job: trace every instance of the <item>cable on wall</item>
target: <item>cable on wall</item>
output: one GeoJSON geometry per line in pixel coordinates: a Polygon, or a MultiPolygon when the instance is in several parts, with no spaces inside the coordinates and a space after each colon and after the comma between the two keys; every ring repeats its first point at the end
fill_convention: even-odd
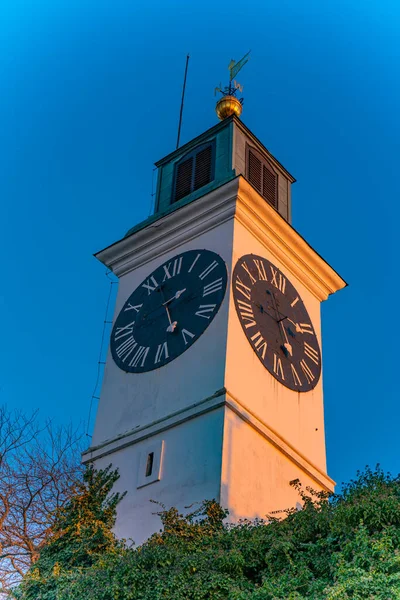
{"type": "Polygon", "coordinates": [[[103,351],[106,329],[108,325],[112,324],[112,320],[109,320],[108,316],[113,287],[119,281],[113,281],[109,276],[112,272],[111,270],[107,270],[105,274],[109,280],[110,284],[106,307],[101,339],[97,367],[97,372],[95,384],[91,398],[87,423],[86,434],[87,437],[93,437],[89,432],[92,412],[93,402],[95,400],[99,400],[98,391],[99,386],[102,372],[104,368],[105,362],[102,358],[103,356],[103,351]]]}

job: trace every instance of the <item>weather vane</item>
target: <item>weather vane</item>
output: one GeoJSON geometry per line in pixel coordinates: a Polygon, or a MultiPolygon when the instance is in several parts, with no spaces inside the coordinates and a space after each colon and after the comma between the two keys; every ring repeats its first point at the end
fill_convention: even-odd
{"type": "Polygon", "coordinates": [[[234,114],[239,117],[242,111],[243,99],[236,96],[238,89],[241,93],[243,91],[243,87],[234,79],[237,74],[248,61],[250,52],[249,50],[242,59],[236,62],[232,59],[228,66],[230,77],[228,86],[224,88],[220,86],[215,88],[215,95],[218,91],[222,94],[222,98],[217,102],[216,109],[217,114],[220,120],[222,120],[231,115],[234,114]]]}

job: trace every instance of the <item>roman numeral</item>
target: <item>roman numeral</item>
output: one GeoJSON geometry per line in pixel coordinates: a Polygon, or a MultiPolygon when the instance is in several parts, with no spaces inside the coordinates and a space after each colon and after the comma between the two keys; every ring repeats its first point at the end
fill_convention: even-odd
{"type": "Polygon", "coordinates": [[[243,296],[249,300],[251,300],[251,288],[245,285],[241,280],[239,276],[237,276],[235,284],[235,286],[238,292],[240,292],[243,296]]]}
{"type": "Polygon", "coordinates": [[[271,281],[273,285],[277,288],[284,294],[286,285],[286,280],[281,273],[280,273],[270,265],[270,268],[272,273],[272,277],[271,281]]]}
{"type": "Polygon", "coordinates": [[[254,284],[256,282],[256,278],[253,276],[248,267],[246,263],[243,263],[242,266],[243,268],[247,273],[250,279],[252,284],[254,284]]]}
{"type": "Polygon", "coordinates": [[[317,350],[316,350],[306,342],[304,342],[304,353],[317,365],[319,365],[319,354],[317,350]]]}
{"type": "Polygon", "coordinates": [[[195,265],[197,261],[201,255],[201,253],[198,253],[191,266],[188,271],[190,273],[195,265]]]}
{"type": "Polygon", "coordinates": [[[299,297],[297,296],[290,305],[292,307],[294,307],[297,302],[299,301],[299,297]]]}
{"type": "Polygon", "coordinates": [[[143,305],[144,304],[137,305],[133,305],[129,303],[128,302],[128,306],[124,309],[124,312],[132,310],[134,310],[138,313],[143,305]]]}
{"type": "Polygon", "coordinates": [[[262,354],[262,359],[266,358],[265,357],[266,352],[267,348],[267,343],[259,331],[257,333],[253,335],[250,339],[251,339],[257,352],[262,354]]]}
{"type": "Polygon", "coordinates": [[[213,282],[204,286],[203,291],[203,297],[216,292],[222,289],[223,285],[223,282],[221,277],[213,282]]]}
{"type": "Polygon", "coordinates": [[[291,368],[294,384],[295,385],[302,386],[302,383],[294,366],[291,363],[291,368]]]}
{"type": "Polygon", "coordinates": [[[215,310],[216,306],[216,304],[209,304],[205,305],[200,305],[198,310],[195,314],[195,315],[209,320],[210,318],[207,313],[211,313],[215,310]]]}
{"type": "Polygon", "coordinates": [[[274,353],[274,362],[273,369],[275,373],[276,374],[284,380],[285,379],[284,374],[281,358],[279,357],[274,353]]]}
{"type": "Polygon", "coordinates": [[[163,342],[165,343],[158,345],[157,349],[154,364],[160,363],[163,358],[163,354],[166,360],[167,358],[168,360],[169,356],[167,342],[163,342]]]}
{"type": "Polygon", "coordinates": [[[313,335],[314,335],[313,328],[312,330],[312,325],[308,323],[299,323],[299,325],[301,329],[301,333],[307,333],[313,335]]]}
{"type": "Polygon", "coordinates": [[[213,269],[215,269],[218,265],[218,263],[215,259],[199,276],[199,278],[203,280],[203,279],[211,273],[213,269]]]}
{"type": "Polygon", "coordinates": [[[123,327],[117,327],[115,333],[114,340],[116,341],[121,338],[131,334],[133,333],[133,326],[135,323],[135,321],[132,321],[131,323],[123,327]]]}
{"type": "Polygon", "coordinates": [[[264,264],[261,260],[255,259],[253,259],[253,263],[254,262],[258,272],[259,279],[262,280],[268,281],[266,273],[264,264]]]}
{"type": "Polygon", "coordinates": [[[163,282],[167,279],[169,279],[174,276],[179,274],[181,270],[183,257],[179,257],[172,262],[174,263],[168,263],[168,265],[163,265],[164,272],[165,274],[164,275],[163,282]]]}
{"type": "Polygon", "coordinates": [[[254,319],[254,315],[253,310],[251,304],[248,303],[241,300],[237,300],[238,307],[239,309],[241,319],[248,322],[245,324],[245,328],[247,329],[256,325],[256,321],[254,319]]]}
{"type": "Polygon", "coordinates": [[[148,281],[141,286],[148,290],[148,295],[158,287],[158,284],[153,275],[147,280],[148,281]]]}
{"type": "Polygon", "coordinates": [[[132,358],[129,364],[129,366],[137,367],[140,361],[142,361],[141,362],[140,366],[143,367],[148,353],[150,349],[149,347],[139,346],[135,354],[132,358]]]}
{"type": "Polygon", "coordinates": [[[137,346],[137,342],[134,340],[133,336],[130,336],[130,337],[120,344],[115,350],[118,357],[124,362],[132,352],[135,348],[137,346]]]}
{"type": "Polygon", "coordinates": [[[315,377],[310,368],[304,359],[303,358],[300,362],[300,366],[309,384],[310,383],[315,379],[315,377]]]}
{"type": "Polygon", "coordinates": [[[184,339],[185,345],[186,345],[189,343],[188,338],[192,340],[195,336],[195,334],[194,334],[189,331],[183,328],[181,332],[184,339]]]}

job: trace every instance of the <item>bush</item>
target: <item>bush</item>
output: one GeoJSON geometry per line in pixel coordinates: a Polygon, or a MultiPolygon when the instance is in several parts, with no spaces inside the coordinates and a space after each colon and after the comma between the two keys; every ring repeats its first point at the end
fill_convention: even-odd
{"type": "MultiPolygon", "coordinates": [[[[86,534],[93,543],[93,531],[80,532],[79,542],[71,530],[68,539],[61,545],[61,532],[49,545],[18,591],[18,597],[22,600],[139,600],[266,600],[293,599],[322,600],[369,599],[394,600],[400,597],[400,479],[385,474],[378,468],[374,471],[367,469],[345,487],[342,492],[329,498],[324,494],[303,489],[299,482],[293,482],[303,500],[303,511],[287,510],[284,519],[272,517],[266,521],[242,522],[233,526],[224,525],[225,511],[214,501],[204,502],[199,510],[184,516],[175,509],[162,509],[159,513],[163,526],[162,532],[155,534],[140,548],[128,548],[115,540],[109,544],[94,544],[89,554],[77,549],[85,543],[86,534]],[[75,548],[74,553],[66,548],[75,548]]],[[[118,497],[114,496],[111,513],[115,510],[118,497]]],[[[76,504],[69,509],[76,514],[76,504]]]]}

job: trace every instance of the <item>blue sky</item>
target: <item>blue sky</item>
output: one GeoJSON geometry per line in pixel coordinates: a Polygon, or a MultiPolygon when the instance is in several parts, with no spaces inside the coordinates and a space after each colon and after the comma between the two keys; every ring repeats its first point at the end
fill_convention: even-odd
{"type": "Polygon", "coordinates": [[[93,253],[121,237],[130,227],[147,217],[150,211],[153,163],[175,148],[181,88],[186,53],[191,53],[182,134],[183,143],[215,124],[213,88],[227,79],[227,64],[251,49],[251,59],[238,78],[245,87],[243,121],[298,180],[293,187],[293,225],[351,285],[323,305],[323,339],[326,429],[329,474],[339,482],[351,478],[357,469],[380,462],[385,470],[400,472],[397,444],[400,417],[397,355],[399,290],[396,239],[399,214],[398,172],[400,128],[399,44],[400,6],[393,0],[319,2],[290,0],[219,3],[174,1],[145,3],[134,0],[3,0],[0,6],[0,73],[3,88],[0,97],[1,287],[0,402],[25,411],[39,407],[42,415],[58,422],[86,420],[94,383],[109,283],[93,253]]]}

